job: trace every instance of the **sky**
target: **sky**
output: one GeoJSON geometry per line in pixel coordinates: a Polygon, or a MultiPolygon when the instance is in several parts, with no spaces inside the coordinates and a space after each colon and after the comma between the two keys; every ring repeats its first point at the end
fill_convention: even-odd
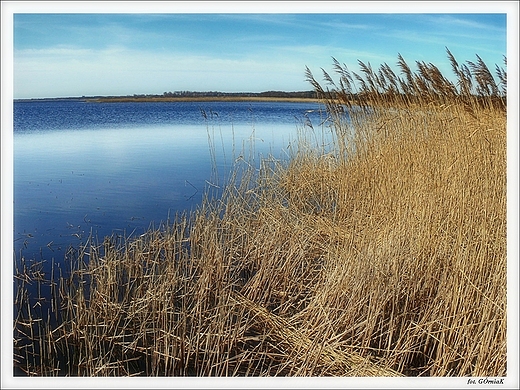
{"type": "Polygon", "coordinates": [[[177,3],[129,2],[110,3],[98,2],[80,6],[73,2],[58,2],[58,6],[49,4],[12,2],[12,32],[13,98],[151,94],[180,91],[260,92],[269,90],[300,91],[313,89],[305,77],[305,67],[309,68],[318,80],[322,80],[322,68],[332,73],[332,56],[353,71],[359,71],[358,59],[377,68],[385,62],[396,70],[397,54],[401,54],[413,70],[416,60],[434,63],[447,77],[452,77],[451,67],[446,55],[446,46],[459,62],[475,61],[477,53],[493,70],[496,64],[505,68],[504,58],[507,54],[507,3],[492,2],[475,4],[470,2],[419,3],[365,2],[276,2],[257,4],[242,2],[177,3]]]}

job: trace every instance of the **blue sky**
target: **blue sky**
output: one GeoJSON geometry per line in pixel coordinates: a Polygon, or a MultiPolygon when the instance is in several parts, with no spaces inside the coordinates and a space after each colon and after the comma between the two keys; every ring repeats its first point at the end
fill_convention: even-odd
{"type": "Polygon", "coordinates": [[[217,10],[214,5],[191,3],[182,7],[146,6],[122,2],[107,8],[99,1],[90,7],[28,7],[13,11],[13,98],[108,95],[161,94],[166,91],[190,90],[194,91],[257,92],[269,90],[301,91],[312,89],[305,79],[305,66],[321,79],[321,67],[331,72],[332,56],[354,71],[358,71],[357,59],[376,67],[385,62],[396,69],[397,54],[401,53],[413,69],[416,60],[434,63],[451,78],[451,68],[446,56],[445,47],[449,48],[459,62],[474,61],[477,53],[492,69],[497,64],[504,67],[503,56],[507,54],[506,7],[491,2],[478,5],[465,1],[454,8],[452,3],[445,2],[435,7],[419,6],[413,2],[390,7],[385,3],[355,5],[348,2],[330,4],[326,2],[292,2],[283,7],[268,5],[252,7],[225,4],[217,10]]]}

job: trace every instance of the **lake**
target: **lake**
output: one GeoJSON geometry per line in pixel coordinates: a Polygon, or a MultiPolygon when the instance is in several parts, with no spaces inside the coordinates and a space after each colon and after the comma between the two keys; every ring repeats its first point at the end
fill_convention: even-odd
{"type": "Polygon", "coordinates": [[[242,156],[247,159],[271,156],[286,160],[299,130],[313,126],[318,129],[326,116],[322,105],[311,102],[154,102],[97,103],[77,100],[50,101],[15,101],[13,146],[14,172],[14,249],[17,257],[23,256],[29,259],[62,260],[68,247],[84,243],[90,234],[102,241],[103,237],[116,233],[129,237],[141,234],[151,227],[157,227],[180,211],[192,210],[200,203],[207,188],[221,188],[235,160],[242,156]]]}

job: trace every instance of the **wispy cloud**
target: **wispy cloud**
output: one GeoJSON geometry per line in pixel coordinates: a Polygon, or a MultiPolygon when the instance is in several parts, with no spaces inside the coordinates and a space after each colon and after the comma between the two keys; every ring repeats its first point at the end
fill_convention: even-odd
{"type": "Polygon", "coordinates": [[[380,35],[392,40],[403,42],[410,42],[423,44],[423,50],[418,54],[422,56],[428,52],[427,47],[434,47],[441,48],[445,47],[454,48],[459,48],[475,53],[490,53],[496,55],[505,55],[506,45],[505,39],[498,39],[496,36],[492,37],[485,35],[477,35],[465,33],[451,32],[446,33],[442,32],[427,34],[422,34],[414,30],[394,30],[382,33],[380,35]],[[482,41],[494,42],[483,46],[482,41]]]}
{"type": "Polygon", "coordinates": [[[146,52],[115,47],[99,50],[65,47],[58,47],[50,49],[26,50],[18,51],[15,57],[15,88],[19,97],[44,97],[49,95],[43,91],[55,89],[58,96],[69,96],[109,94],[159,93],[169,90],[195,90],[250,91],[268,89],[284,89],[299,90],[310,88],[304,82],[304,64],[291,61],[280,61],[275,57],[262,58],[253,56],[236,59],[214,56],[183,53],[182,55],[170,52],[151,54],[146,52]]]}
{"type": "MultiPolygon", "coordinates": [[[[497,33],[501,33],[505,34],[505,26],[501,27],[465,18],[458,17],[453,15],[423,15],[424,20],[438,27],[447,27],[456,31],[457,28],[462,28],[475,30],[485,32],[487,33],[492,32],[497,33]]],[[[505,13],[504,18],[505,20],[505,13]]]]}
{"type": "Polygon", "coordinates": [[[216,90],[261,90],[268,86],[272,89],[305,89],[309,87],[304,79],[304,66],[317,70],[330,68],[333,56],[356,72],[358,59],[376,66],[382,63],[395,64],[398,52],[413,60],[425,60],[436,63],[446,61],[444,46],[459,49],[454,54],[470,59],[477,53],[487,53],[491,61],[500,62],[505,50],[505,20],[493,15],[393,14],[272,14],[268,13],[248,14],[239,13],[217,14],[148,14],[128,14],[20,15],[15,18],[15,45],[14,49],[15,93],[16,97],[33,97],[37,95],[74,94],[160,93],[167,89],[216,90]]]}
{"type": "MultiPolygon", "coordinates": [[[[280,50],[286,53],[296,53],[300,58],[304,59],[308,62],[316,63],[312,58],[319,58],[318,62],[324,59],[330,62],[331,57],[335,57],[339,60],[346,61],[352,63],[357,63],[358,58],[367,61],[376,61],[380,62],[393,61],[396,59],[392,56],[383,54],[379,52],[366,50],[349,49],[344,47],[338,46],[302,45],[297,46],[291,46],[281,47],[280,50]]],[[[329,65],[327,63],[321,65],[329,65]]]]}
{"type": "Polygon", "coordinates": [[[441,45],[456,45],[473,47],[476,49],[482,48],[485,50],[493,49],[501,51],[505,50],[506,34],[505,23],[503,27],[495,26],[488,23],[479,22],[450,15],[418,15],[415,19],[413,25],[402,28],[399,23],[385,30],[378,32],[378,35],[393,39],[403,40],[413,42],[441,45]]]}

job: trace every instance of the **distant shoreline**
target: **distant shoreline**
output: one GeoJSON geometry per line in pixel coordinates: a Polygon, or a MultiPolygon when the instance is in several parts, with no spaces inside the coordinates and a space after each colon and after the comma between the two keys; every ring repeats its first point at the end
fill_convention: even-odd
{"type": "Polygon", "coordinates": [[[72,97],[48,98],[13,99],[17,102],[32,102],[55,101],[78,101],[99,103],[143,102],[207,102],[216,101],[239,102],[243,101],[256,102],[320,102],[320,99],[316,98],[312,92],[283,92],[271,91],[273,92],[251,93],[212,93],[188,92],[177,94],[154,95],[114,96],[90,96],[72,97]]]}
{"type": "Polygon", "coordinates": [[[84,99],[91,102],[167,102],[199,102],[222,101],[236,102],[245,101],[249,101],[253,102],[257,101],[262,102],[318,102],[321,100],[314,98],[281,97],[252,97],[244,96],[240,97],[224,96],[219,97],[166,97],[150,98],[146,97],[142,98],[125,97],[115,98],[106,98],[84,99]]]}
{"type": "Polygon", "coordinates": [[[91,103],[115,103],[138,102],[248,102],[307,102],[318,103],[322,100],[315,98],[294,98],[272,97],[189,97],[167,98],[148,98],[116,97],[114,98],[52,98],[30,99],[14,99],[15,102],[40,102],[63,101],[81,101],[91,103]]]}

